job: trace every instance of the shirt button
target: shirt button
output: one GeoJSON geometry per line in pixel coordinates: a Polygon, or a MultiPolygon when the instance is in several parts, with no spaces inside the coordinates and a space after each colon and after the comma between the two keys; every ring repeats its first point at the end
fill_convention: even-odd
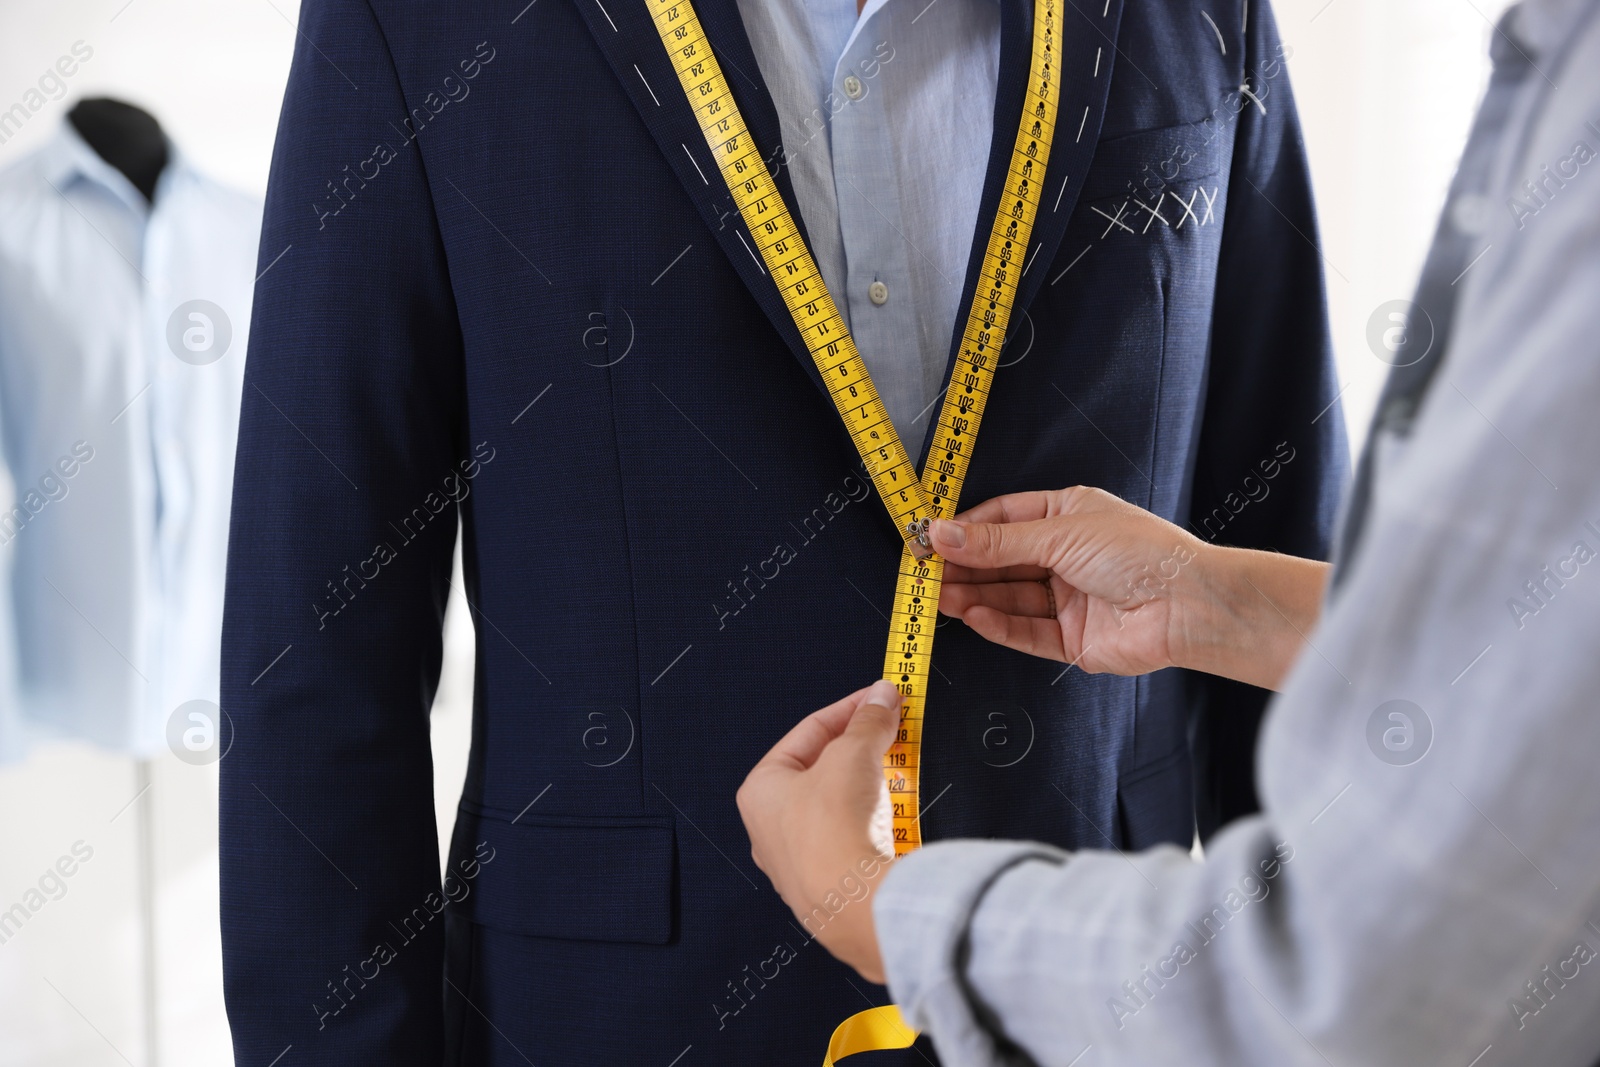
{"type": "Polygon", "coordinates": [[[864,88],[862,81],[856,76],[852,74],[846,76],[843,80],[843,87],[846,94],[851,100],[859,100],[863,94],[864,88]]]}
{"type": "Polygon", "coordinates": [[[880,306],[884,305],[889,299],[889,291],[887,285],[880,281],[873,281],[868,288],[868,295],[873,304],[880,306]]]}

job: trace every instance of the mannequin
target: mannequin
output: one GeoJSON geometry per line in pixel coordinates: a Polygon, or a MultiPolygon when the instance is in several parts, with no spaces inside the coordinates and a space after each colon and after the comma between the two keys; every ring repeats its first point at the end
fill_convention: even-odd
{"type": "Polygon", "coordinates": [[[148,202],[152,201],[157,181],[169,162],[170,155],[167,139],[156,119],[140,107],[117,100],[103,97],[80,100],[66,116],[79,134],[100,157],[124,174],[148,202]]]}
{"type": "MultiPolygon", "coordinates": [[[[79,101],[66,116],[78,133],[100,157],[123,174],[150,204],[160,176],[170,161],[169,143],[157,120],[142,108],[110,98],[92,98],[79,101]]],[[[145,1063],[153,1067],[159,1063],[160,1046],[157,975],[156,894],[154,860],[153,799],[139,805],[137,835],[139,910],[143,955],[142,1007],[145,1063]]],[[[140,759],[135,761],[135,797],[142,797],[152,784],[152,760],[140,759]]]]}

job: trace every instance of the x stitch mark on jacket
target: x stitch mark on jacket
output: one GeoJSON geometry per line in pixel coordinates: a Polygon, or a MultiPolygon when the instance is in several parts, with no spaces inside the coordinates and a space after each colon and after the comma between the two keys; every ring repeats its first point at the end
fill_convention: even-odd
{"type": "Polygon", "coordinates": [[[1113,214],[1091,204],[1090,210],[1108,221],[1100,239],[1104,239],[1116,229],[1138,236],[1146,234],[1154,222],[1159,221],[1174,230],[1181,230],[1185,223],[1191,221],[1199,227],[1214,222],[1214,205],[1221,186],[1213,186],[1209,192],[1202,186],[1195,186],[1186,200],[1175,191],[1162,192],[1153,203],[1147,203],[1135,197],[1127,197],[1113,214]],[[1161,211],[1170,197],[1173,206],[1167,207],[1171,217],[1161,211]]]}

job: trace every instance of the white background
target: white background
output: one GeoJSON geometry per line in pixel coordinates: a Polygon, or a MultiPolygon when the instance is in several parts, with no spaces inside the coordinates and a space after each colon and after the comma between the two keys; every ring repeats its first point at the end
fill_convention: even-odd
{"type": "MultiPolygon", "coordinates": [[[[150,805],[156,828],[160,1063],[169,1067],[231,1063],[221,992],[217,915],[216,768],[194,768],[169,755],[155,762],[153,787],[137,800],[131,761],[82,747],[59,745],[37,750],[26,764],[0,769],[0,910],[10,905],[80,838],[95,854],[68,883],[69,889],[0,949],[0,1067],[87,1067],[125,1063],[146,1067],[140,1000],[142,960],[134,901],[137,805],[150,805]]],[[[1386,368],[1365,348],[1366,317],[1382,301],[1409,296],[1473,108],[1487,76],[1486,42],[1503,0],[1280,0],[1277,11],[1312,162],[1341,385],[1353,440],[1360,441],[1386,368]]],[[[293,0],[113,0],[83,3],[0,0],[0,111],[11,106],[77,40],[94,48],[60,101],[51,101],[0,149],[0,167],[18,159],[48,133],[80,95],[111,94],[149,108],[202,169],[241,188],[262,192],[299,9],[293,0]]],[[[457,593],[449,611],[446,673],[434,714],[436,797],[441,840],[447,840],[465,768],[471,700],[472,634],[457,593]]]]}

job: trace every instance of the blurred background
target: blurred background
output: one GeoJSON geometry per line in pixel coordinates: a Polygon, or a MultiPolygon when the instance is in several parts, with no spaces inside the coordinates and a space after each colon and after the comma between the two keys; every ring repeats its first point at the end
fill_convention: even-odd
{"type": "MultiPolygon", "coordinates": [[[[145,758],[80,742],[39,738],[17,745],[14,709],[0,704],[0,761],[0,838],[0,912],[26,899],[63,857],[91,851],[17,930],[0,925],[0,1067],[91,1067],[98,1064],[177,1067],[231,1063],[217,928],[216,764],[186,762],[164,747],[145,758]]],[[[1488,76],[1487,41],[1505,0],[1280,0],[1275,7],[1303,122],[1322,222],[1320,235],[1346,417],[1353,441],[1360,442],[1387,368],[1366,345],[1367,319],[1381,303],[1409,296],[1476,102],[1488,76]]],[[[26,120],[0,124],[0,170],[56,137],[77,99],[110,95],[153,113],[192,165],[216,181],[258,198],[264,190],[279,105],[294,44],[299,5],[293,0],[0,0],[0,112],[22,102],[26,120]],[[61,56],[91,56],[37,92],[61,56]]],[[[434,708],[435,798],[441,841],[447,841],[465,769],[470,723],[473,635],[457,581],[448,612],[444,679],[434,708]]],[[[9,507],[15,491],[0,464],[0,507],[9,507]]],[[[0,201],[0,235],[13,224],[0,201]]],[[[242,336],[224,359],[243,359],[242,336]]]]}

